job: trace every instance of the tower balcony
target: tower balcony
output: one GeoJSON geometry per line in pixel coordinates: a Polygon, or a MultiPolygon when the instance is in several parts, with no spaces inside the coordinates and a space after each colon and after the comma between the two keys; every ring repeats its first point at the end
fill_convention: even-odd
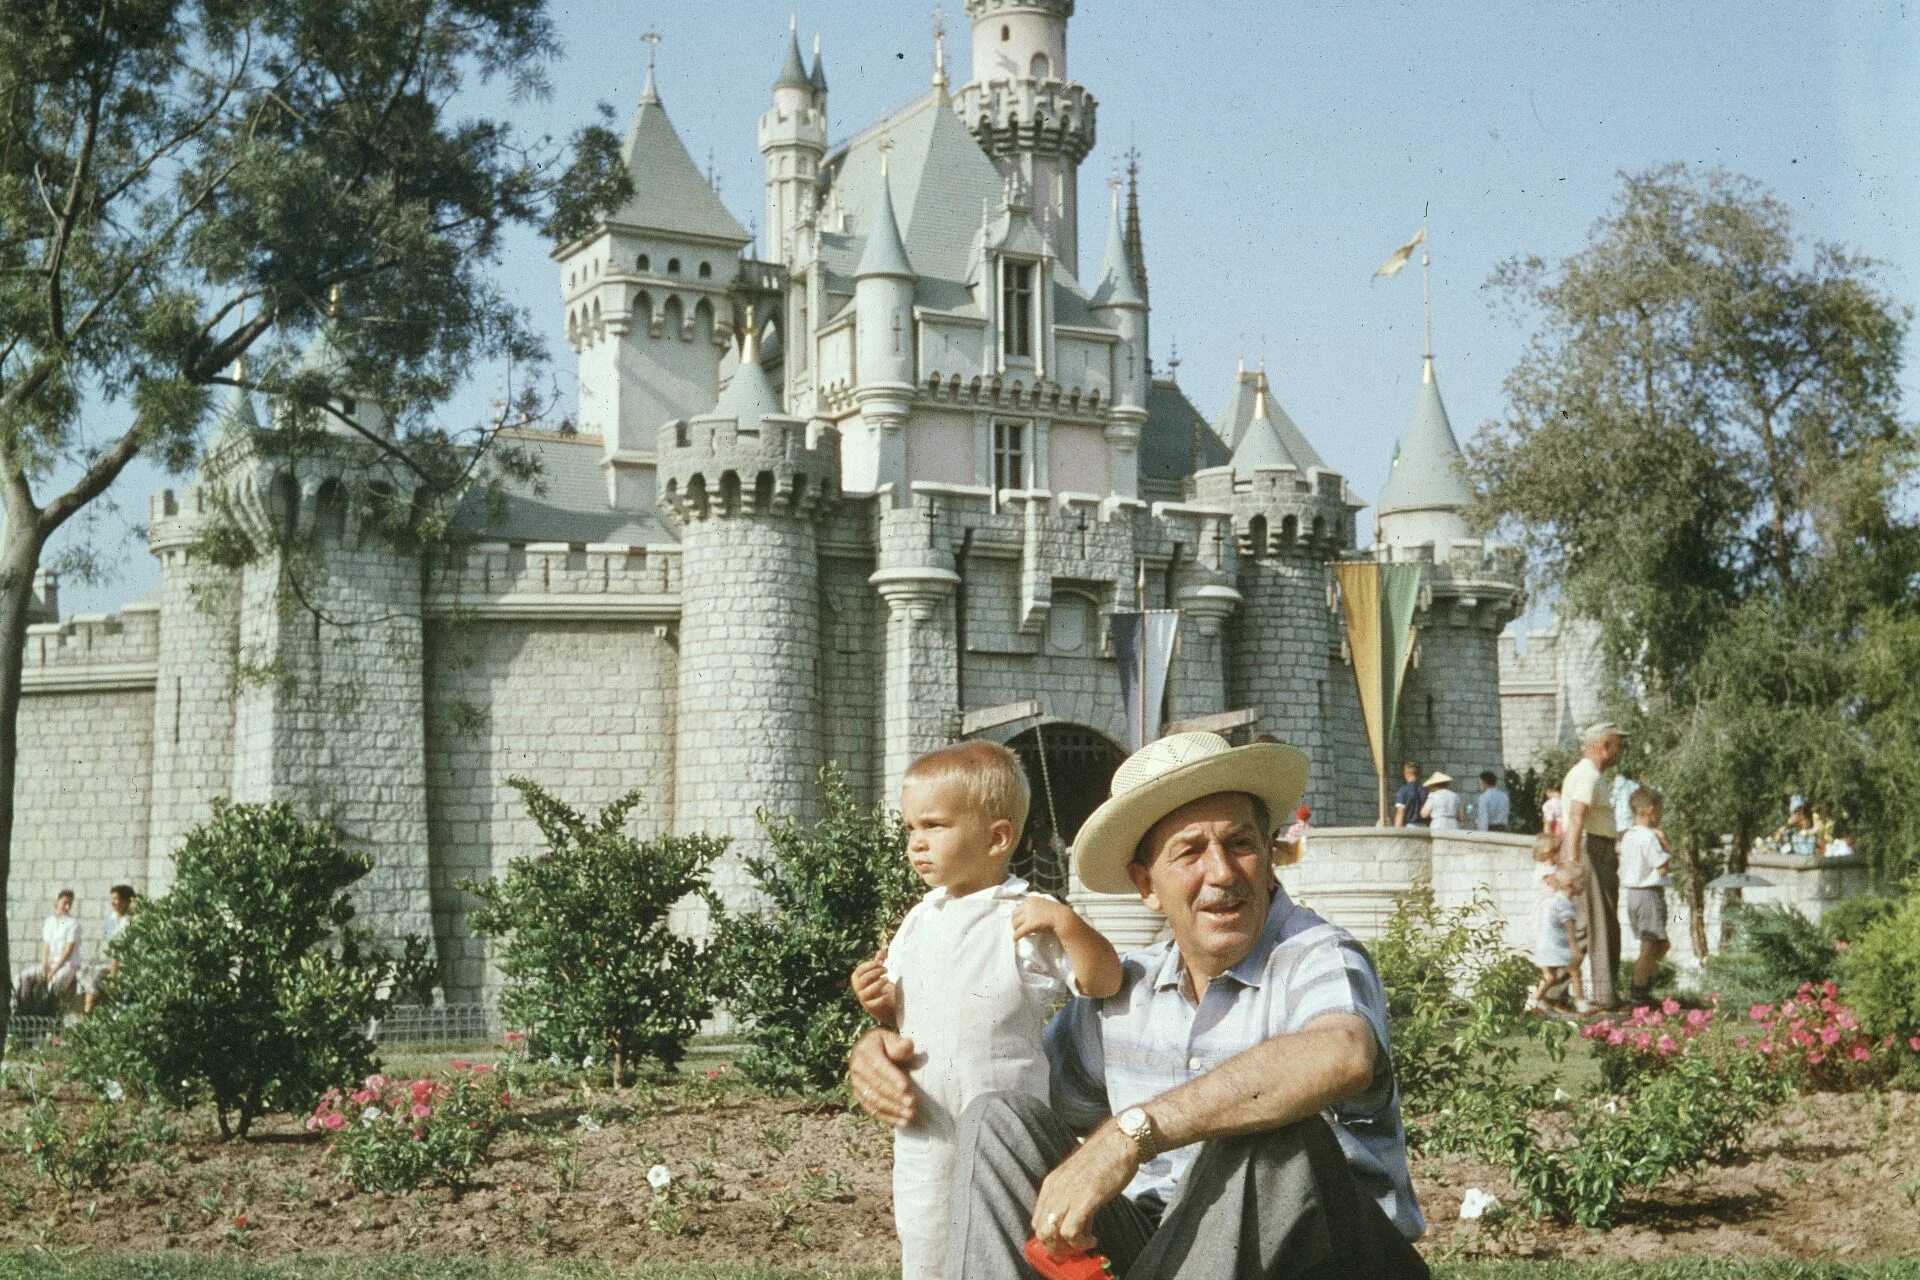
{"type": "Polygon", "coordinates": [[[1076,165],[1089,154],[1096,142],[1096,98],[1081,85],[1066,81],[1023,79],[975,83],[964,86],[953,96],[952,107],[990,155],[1030,152],[1063,155],[1076,165]]]}

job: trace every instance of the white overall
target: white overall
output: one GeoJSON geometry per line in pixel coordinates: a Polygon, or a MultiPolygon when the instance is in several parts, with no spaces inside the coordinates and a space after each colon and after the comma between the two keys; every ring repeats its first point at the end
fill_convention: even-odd
{"type": "Polygon", "coordinates": [[[991,1091],[1018,1091],[1046,1100],[1050,1081],[1041,1035],[1053,1011],[1075,991],[1065,950],[1050,932],[1013,942],[1012,911],[1031,896],[1025,881],[1012,876],[999,887],[956,898],[937,887],[910,911],[888,948],[887,973],[899,990],[900,1030],[916,1047],[910,1074],[917,1091],[914,1122],[895,1131],[893,1184],[896,1227],[902,1246],[902,1280],[941,1280],[957,1117],[974,1098],[991,1091]]]}

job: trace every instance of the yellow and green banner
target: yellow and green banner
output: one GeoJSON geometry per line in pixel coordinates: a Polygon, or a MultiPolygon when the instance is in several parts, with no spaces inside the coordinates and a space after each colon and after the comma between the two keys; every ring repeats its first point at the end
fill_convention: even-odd
{"type": "Polygon", "coordinates": [[[1398,699],[1416,639],[1415,617],[1422,588],[1422,568],[1416,564],[1394,564],[1369,560],[1336,563],[1334,569],[1339,587],[1351,658],[1362,712],[1378,780],[1379,822],[1387,823],[1388,757],[1396,738],[1398,699]]]}

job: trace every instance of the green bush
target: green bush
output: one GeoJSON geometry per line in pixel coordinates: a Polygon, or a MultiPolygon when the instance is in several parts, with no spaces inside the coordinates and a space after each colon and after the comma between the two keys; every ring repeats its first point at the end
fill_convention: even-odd
{"type": "Polygon", "coordinates": [[[348,889],[372,868],[365,854],[344,847],[331,823],[303,821],[287,804],[235,805],[216,800],[210,820],[187,833],[177,854],[174,887],[136,911],[112,945],[121,968],[110,984],[111,998],[72,1032],[70,1068],[75,1076],[103,1087],[106,1081],[124,1081],[179,1107],[210,1100],[223,1137],[245,1136],[256,1117],[271,1111],[304,1111],[330,1082],[367,1073],[375,1050],[364,1029],[389,1008],[396,993],[422,982],[422,946],[410,939],[407,959],[394,959],[372,948],[367,932],[354,928],[348,889]]]}
{"type": "Polygon", "coordinates": [[[924,888],[905,857],[904,830],[897,814],[883,808],[863,808],[855,799],[844,775],[831,765],[821,773],[822,819],[809,827],[760,815],[773,850],[771,856],[747,861],[769,905],[766,911],[732,920],[722,943],[728,1000],[752,1046],[737,1064],[748,1079],[771,1087],[813,1090],[832,1089],[844,1076],[852,1044],[870,1023],[849,988],[850,971],[883,943],[924,888]]]}
{"type": "Polygon", "coordinates": [[[1862,937],[1872,928],[1900,910],[1903,900],[1899,895],[1875,893],[1842,899],[1825,908],[1819,925],[1831,938],[1849,943],[1862,937]]]}
{"type": "Polygon", "coordinates": [[[1920,1032],[1920,892],[1910,893],[1897,911],[1884,917],[1857,938],[1843,957],[1842,980],[1849,1005],[1867,1032],[1876,1036],[1894,1036],[1903,1042],[1920,1032]]]}
{"type": "Polygon", "coordinates": [[[1731,940],[1721,952],[1707,960],[1702,981],[1705,989],[1721,993],[1723,1003],[1734,1008],[1776,1001],[1798,989],[1803,982],[1818,985],[1836,976],[1840,952],[1835,948],[1835,934],[1789,906],[1733,904],[1725,916],[1732,931],[1731,940]]]}
{"type": "Polygon", "coordinates": [[[456,1189],[465,1187],[485,1161],[514,1100],[493,1068],[456,1062],[449,1079],[391,1079],[379,1073],[368,1077],[354,1090],[329,1089],[308,1117],[305,1128],[328,1138],[341,1160],[342,1176],[363,1191],[403,1192],[433,1183],[456,1189]]]}
{"type": "Polygon", "coordinates": [[[512,860],[505,877],[460,885],[480,900],[469,919],[476,934],[502,940],[497,962],[505,980],[499,1005],[504,1022],[525,1032],[534,1055],[557,1055],[570,1063],[606,1062],[618,1083],[626,1083],[643,1059],[674,1066],[713,1005],[716,975],[715,950],[672,931],[669,910],[689,895],[706,903],[717,929],[724,923],[721,905],[708,886],[708,875],[726,842],[701,835],[636,840],[623,829],[641,794],[632,791],[601,811],[592,822],[526,778],[514,777],[508,783],[519,791],[548,848],[541,856],[512,860]]]}

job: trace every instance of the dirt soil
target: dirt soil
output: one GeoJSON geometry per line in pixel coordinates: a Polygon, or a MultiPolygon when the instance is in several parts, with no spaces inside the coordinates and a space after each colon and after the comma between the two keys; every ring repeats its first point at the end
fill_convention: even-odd
{"type": "MultiPolygon", "coordinates": [[[[458,1196],[442,1188],[397,1195],[360,1193],[340,1180],[335,1158],[293,1118],[265,1122],[253,1140],[225,1144],[195,1117],[175,1148],[128,1168],[106,1190],[61,1191],[30,1170],[20,1135],[27,1104],[17,1089],[0,1092],[0,1249],[245,1250],[266,1258],[316,1252],[361,1256],[393,1254],[723,1263],[735,1259],[795,1267],[893,1264],[888,1135],[863,1116],[832,1105],[761,1096],[723,1072],[694,1069],[678,1084],[641,1091],[554,1085],[524,1101],[477,1185],[458,1196]],[[664,1164],[675,1180],[664,1195],[649,1187],[648,1172],[664,1164]]],[[[1514,1199],[1500,1171],[1453,1157],[1415,1160],[1416,1189],[1433,1227],[1422,1249],[1432,1258],[1489,1255],[1643,1260],[1681,1255],[1860,1259],[1920,1255],[1920,1097],[1818,1095],[1795,1101],[1756,1133],[1740,1159],[1633,1199],[1621,1224],[1605,1234],[1516,1220],[1490,1227],[1459,1221],[1461,1198],[1471,1186],[1514,1199]]],[[[75,1098],[68,1113],[77,1124],[84,1102],[75,1098]]]]}

